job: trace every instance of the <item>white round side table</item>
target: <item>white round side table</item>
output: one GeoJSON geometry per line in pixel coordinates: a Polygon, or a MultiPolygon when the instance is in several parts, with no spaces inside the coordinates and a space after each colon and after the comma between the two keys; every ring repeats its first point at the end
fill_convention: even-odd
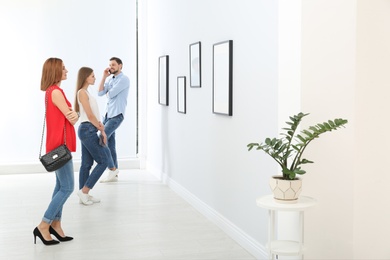
{"type": "Polygon", "coordinates": [[[297,203],[284,203],[276,202],[272,194],[266,196],[260,197],[256,199],[257,206],[268,210],[269,221],[268,228],[268,241],[267,246],[269,253],[269,259],[275,259],[275,255],[288,256],[301,255],[303,260],[304,246],[304,211],[316,205],[317,201],[313,198],[305,196],[299,196],[297,203]],[[277,211],[294,211],[299,213],[299,241],[285,240],[278,240],[275,238],[276,228],[276,219],[275,221],[277,211]]]}

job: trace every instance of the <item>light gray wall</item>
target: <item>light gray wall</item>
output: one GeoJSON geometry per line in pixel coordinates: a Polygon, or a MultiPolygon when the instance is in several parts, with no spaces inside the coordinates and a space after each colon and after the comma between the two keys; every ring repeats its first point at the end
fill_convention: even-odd
{"type": "MultiPolygon", "coordinates": [[[[0,131],[2,137],[0,153],[0,165],[13,165],[13,169],[19,165],[39,164],[38,157],[44,112],[44,94],[40,89],[40,78],[44,61],[50,57],[59,57],[63,60],[68,70],[68,79],[62,83],[62,87],[71,103],[74,104],[74,92],[78,68],[85,66],[93,67],[97,79],[95,85],[90,88],[91,92],[97,89],[103,71],[108,65],[110,56],[118,56],[124,61],[124,73],[130,77],[131,83],[131,89],[126,118],[117,134],[118,155],[122,158],[135,157],[135,75],[135,1],[120,0],[106,1],[86,1],[64,0],[56,1],[16,0],[16,1],[0,1],[0,25],[2,38],[0,52],[1,61],[0,72],[2,83],[0,110],[2,114],[2,120],[0,131]]],[[[101,115],[105,110],[105,98],[98,98],[101,115]]],[[[79,159],[81,154],[78,148],[73,158],[79,159]]],[[[1,166],[0,171],[6,171],[1,166]]],[[[79,148],[81,143],[77,140],[79,148]]]]}
{"type": "Polygon", "coordinates": [[[250,142],[259,141],[262,136],[277,135],[278,111],[278,10],[276,1],[247,0],[243,1],[187,1],[173,0],[167,1],[149,0],[141,4],[141,15],[147,15],[147,20],[141,19],[141,30],[146,28],[147,34],[142,36],[140,44],[141,48],[140,60],[147,60],[146,66],[148,76],[140,79],[140,89],[147,89],[147,100],[142,101],[147,115],[147,146],[146,150],[148,166],[150,170],[171,183],[176,183],[184,193],[194,195],[200,204],[205,203],[212,213],[221,217],[220,222],[233,223],[248,235],[264,244],[267,238],[267,212],[257,207],[255,202],[256,198],[269,193],[268,178],[277,172],[277,168],[271,161],[255,152],[248,152],[246,146],[250,142]],[[212,44],[226,40],[233,40],[233,117],[212,114],[212,44]],[[189,88],[189,45],[198,41],[202,43],[202,88],[189,88]],[[166,107],[158,104],[158,58],[162,55],[170,55],[169,77],[170,89],[169,95],[170,105],[166,107]],[[178,76],[187,76],[187,114],[178,113],[176,105],[176,80],[178,76]]]}

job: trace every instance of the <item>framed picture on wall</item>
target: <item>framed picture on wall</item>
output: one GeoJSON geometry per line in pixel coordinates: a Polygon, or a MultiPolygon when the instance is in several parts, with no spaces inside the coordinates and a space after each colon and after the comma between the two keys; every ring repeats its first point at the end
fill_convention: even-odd
{"type": "Polygon", "coordinates": [[[225,115],[232,116],[233,108],[233,96],[232,98],[233,92],[233,40],[227,40],[229,41],[220,42],[213,45],[213,85],[212,96],[213,100],[212,104],[213,108],[213,113],[225,115]]]}
{"type": "Polygon", "coordinates": [[[195,42],[197,43],[190,44],[189,48],[190,72],[190,87],[201,87],[201,42],[195,42]]]}
{"type": "Polygon", "coordinates": [[[186,113],[186,77],[184,76],[180,76],[178,77],[177,78],[177,111],[180,113],[186,113]]]}
{"type": "Polygon", "coordinates": [[[158,80],[159,80],[158,85],[158,93],[159,91],[158,100],[159,104],[167,106],[169,105],[169,57],[170,56],[166,55],[164,56],[160,56],[159,59],[159,66],[158,71],[159,75],[158,80]]]}

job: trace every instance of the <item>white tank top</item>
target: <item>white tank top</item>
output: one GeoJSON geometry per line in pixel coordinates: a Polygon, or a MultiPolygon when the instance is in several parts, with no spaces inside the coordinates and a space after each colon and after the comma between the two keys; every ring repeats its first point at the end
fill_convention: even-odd
{"type": "MultiPolygon", "coordinates": [[[[99,108],[95,98],[87,91],[86,92],[88,96],[90,106],[93,113],[99,122],[101,116],[99,112],[99,108]]],[[[79,94],[81,90],[81,88],[77,93],[77,98],[79,106],[80,113],[80,117],[79,121],[80,123],[85,122],[89,122],[88,116],[87,115],[82,105],[79,100],[79,94]]]]}

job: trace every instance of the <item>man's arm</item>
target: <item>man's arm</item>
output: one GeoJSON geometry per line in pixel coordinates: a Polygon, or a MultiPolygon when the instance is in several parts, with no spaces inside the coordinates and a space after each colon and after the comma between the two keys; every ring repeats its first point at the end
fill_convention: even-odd
{"type": "Polygon", "coordinates": [[[101,91],[104,91],[104,85],[107,78],[110,74],[109,72],[109,68],[106,68],[103,73],[103,76],[101,81],[99,85],[98,94],[100,96],[104,95],[106,93],[101,91]]]}
{"type": "Polygon", "coordinates": [[[123,75],[115,84],[108,92],[108,96],[111,98],[115,97],[116,96],[122,92],[124,90],[130,87],[130,83],[129,78],[123,75]]]}

